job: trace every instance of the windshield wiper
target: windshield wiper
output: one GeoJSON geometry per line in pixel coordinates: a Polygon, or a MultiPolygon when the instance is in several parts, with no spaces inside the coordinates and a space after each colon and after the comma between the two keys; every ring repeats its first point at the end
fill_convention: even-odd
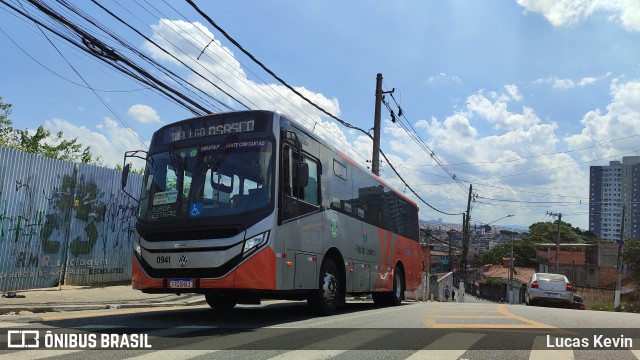
{"type": "MultiPolygon", "coordinates": [[[[193,179],[199,179],[202,172],[210,169],[217,170],[225,160],[228,155],[231,151],[232,147],[227,147],[231,142],[236,140],[238,134],[234,132],[229,134],[222,142],[218,148],[210,155],[208,161],[204,161],[204,155],[203,158],[203,162],[194,173],[193,179]]],[[[197,187],[192,187],[190,193],[190,198],[192,198],[196,195],[195,192],[197,187]]]]}

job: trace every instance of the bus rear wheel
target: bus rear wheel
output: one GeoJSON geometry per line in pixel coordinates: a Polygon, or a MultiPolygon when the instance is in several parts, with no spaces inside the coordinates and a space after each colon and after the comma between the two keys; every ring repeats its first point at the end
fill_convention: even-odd
{"type": "Polygon", "coordinates": [[[208,305],[213,309],[217,311],[228,311],[234,308],[237,304],[237,300],[234,296],[225,294],[205,294],[205,298],[208,305]]]}
{"type": "Polygon", "coordinates": [[[377,293],[373,293],[372,296],[375,304],[381,306],[396,306],[400,305],[404,297],[404,274],[402,270],[399,266],[396,266],[394,270],[393,283],[393,288],[392,292],[377,293]]]}
{"type": "Polygon", "coordinates": [[[319,289],[314,290],[309,294],[308,303],[317,314],[324,316],[326,316],[334,314],[342,297],[345,295],[342,293],[341,278],[334,260],[326,257],[322,264],[319,279],[319,289]]]}

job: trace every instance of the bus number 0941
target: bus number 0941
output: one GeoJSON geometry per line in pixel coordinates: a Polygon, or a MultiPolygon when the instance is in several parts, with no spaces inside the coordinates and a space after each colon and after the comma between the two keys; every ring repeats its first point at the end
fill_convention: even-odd
{"type": "Polygon", "coordinates": [[[161,264],[166,263],[170,264],[171,263],[171,259],[170,256],[157,256],[156,261],[156,263],[161,264]]]}

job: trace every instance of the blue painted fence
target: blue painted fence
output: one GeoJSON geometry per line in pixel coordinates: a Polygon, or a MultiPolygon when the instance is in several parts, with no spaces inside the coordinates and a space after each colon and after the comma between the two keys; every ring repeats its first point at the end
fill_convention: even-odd
{"type": "MultiPolygon", "coordinates": [[[[137,203],[121,191],[121,171],[84,164],[65,162],[6,148],[0,147],[0,288],[1,292],[56,286],[61,283],[75,285],[88,285],[129,281],[131,274],[131,249],[133,241],[137,203]]],[[[142,182],[140,174],[130,174],[127,192],[138,196],[142,182]]]]}

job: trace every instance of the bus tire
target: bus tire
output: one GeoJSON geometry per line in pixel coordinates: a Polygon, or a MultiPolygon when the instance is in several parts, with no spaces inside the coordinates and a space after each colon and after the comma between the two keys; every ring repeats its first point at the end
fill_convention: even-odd
{"type": "Polygon", "coordinates": [[[340,302],[341,296],[345,296],[342,293],[341,279],[340,274],[334,260],[331,258],[326,257],[321,266],[319,281],[319,288],[311,292],[308,299],[308,303],[316,313],[322,316],[328,316],[334,314],[340,302]]]}
{"type": "Polygon", "coordinates": [[[205,294],[205,298],[208,305],[213,309],[217,311],[228,311],[234,308],[237,303],[237,299],[233,296],[225,294],[205,294]]]}
{"type": "Polygon", "coordinates": [[[396,266],[394,271],[393,282],[393,288],[392,292],[384,292],[372,293],[372,297],[375,305],[380,306],[396,306],[400,305],[404,297],[404,274],[402,270],[399,266],[396,266]]]}
{"type": "Polygon", "coordinates": [[[389,305],[396,306],[400,305],[404,297],[404,290],[405,292],[404,283],[404,274],[402,270],[399,266],[396,266],[394,271],[393,290],[390,296],[389,305]]]}

